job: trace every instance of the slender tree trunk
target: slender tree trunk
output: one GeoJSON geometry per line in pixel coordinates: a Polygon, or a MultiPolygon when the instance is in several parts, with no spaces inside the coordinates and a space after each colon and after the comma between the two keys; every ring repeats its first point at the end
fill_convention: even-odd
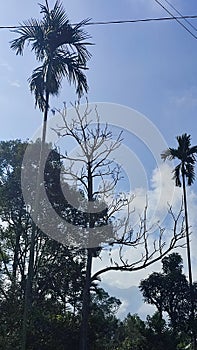
{"type": "Polygon", "coordinates": [[[88,322],[90,310],[90,297],[91,277],[92,257],[92,250],[88,248],[88,252],[86,272],[85,284],[83,292],[82,311],[81,325],[80,334],[80,350],[88,350],[88,322]]]}
{"type": "MultiPolygon", "coordinates": [[[[34,273],[34,262],[35,246],[37,227],[33,220],[32,227],[32,231],[30,245],[30,251],[27,277],[25,289],[25,293],[24,308],[23,314],[22,331],[22,339],[21,350],[26,350],[27,336],[28,325],[29,319],[29,314],[32,301],[32,288],[34,273]]],[[[34,214],[36,218],[38,214],[39,195],[40,191],[39,190],[41,179],[41,172],[43,169],[43,153],[46,140],[47,116],[48,118],[49,95],[47,91],[45,99],[46,103],[44,113],[42,133],[41,143],[40,156],[38,167],[37,181],[36,188],[36,192],[34,208],[34,214]]]]}
{"type": "MultiPolygon", "coordinates": [[[[90,311],[90,298],[91,276],[91,271],[92,265],[93,251],[90,247],[87,250],[87,258],[86,273],[85,284],[83,292],[82,309],[81,325],[80,334],[80,344],[79,349],[82,350],[87,350],[89,349],[88,338],[88,322],[90,311]]],[[[93,184],[92,171],[91,167],[92,167],[90,160],[88,163],[88,199],[89,203],[93,201],[93,184]]],[[[94,221],[91,213],[89,213],[89,227],[92,228],[94,227],[94,221]]],[[[88,237],[88,246],[91,246],[91,237],[88,237]]]]}
{"type": "Polygon", "coordinates": [[[162,326],[163,314],[162,307],[160,307],[158,308],[159,316],[159,323],[160,321],[159,328],[159,335],[163,334],[162,333],[162,326]]]}
{"type": "Polygon", "coordinates": [[[184,209],[185,213],[185,219],[186,237],[187,253],[188,263],[189,283],[190,292],[191,310],[191,321],[192,325],[193,345],[193,350],[197,350],[196,336],[195,323],[194,303],[193,283],[192,276],[191,257],[190,247],[189,232],[188,216],[187,203],[186,187],[184,171],[183,166],[182,167],[182,171],[183,189],[184,209]]]}
{"type": "Polygon", "coordinates": [[[15,246],[14,250],[14,254],[13,269],[13,280],[14,284],[16,283],[16,279],[18,264],[19,257],[20,241],[20,231],[18,227],[17,226],[16,237],[15,246]]]}
{"type": "Polygon", "coordinates": [[[34,271],[34,250],[35,244],[36,226],[34,222],[32,224],[32,230],[30,246],[30,251],[28,268],[28,272],[26,282],[25,291],[24,310],[23,315],[22,334],[22,344],[21,348],[22,350],[26,350],[27,331],[28,329],[28,321],[31,302],[32,288],[33,279],[34,271]]]}
{"type": "Polygon", "coordinates": [[[42,161],[42,151],[45,144],[46,138],[47,121],[48,117],[49,101],[49,94],[50,93],[46,92],[46,99],[45,97],[46,102],[46,106],[44,112],[43,125],[42,132],[41,147],[41,151],[40,158],[42,161]]]}

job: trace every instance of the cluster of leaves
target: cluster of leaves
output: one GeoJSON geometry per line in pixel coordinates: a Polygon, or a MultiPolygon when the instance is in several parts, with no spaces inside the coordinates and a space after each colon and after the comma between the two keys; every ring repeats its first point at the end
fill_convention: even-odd
{"type": "MultiPolygon", "coordinates": [[[[140,288],[143,294],[145,302],[155,305],[158,311],[158,333],[163,334],[163,315],[167,314],[169,321],[169,325],[173,333],[174,340],[177,344],[187,339],[188,335],[191,335],[192,330],[191,307],[190,289],[188,281],[182,271],[183,263],[181,256],[177,253],[173,253],[162,259],[162,273],[154,272],[146,279],[141,281],[140,288]]],[[[194,314],[196,319],[197,301],[197,286],[195,282],[193,285],[194,301],[194,314]]]]}
{"type": "MultiPolygon", "coordinates": [[[[27,349],[78,349],[80,324],[81,320],[82,294],[85,278],[86,255],[84,251],[78,251],[67,247],[48,237],[37,228],[35,249],[34,276],[32,291],[31,311],[28,323],[27,349]]],[[[1,218],[0,235],[0,332],[0,349],[20,349],[25,291],[30,241],[33,223],[30,214],[30,209],[24,201],[21,188],[21,166],[27,144],[17,141],[1,142],[0,147],[0,214],[1,218]]],[[[117,321],[115,317],[115,311],[120,303],[117,299],[111,297],[94,283],[91,288],[91,311],[90,324],[91,344],[99,344],[98,349],[104,348],[108,338],[106,329],[111,330],[112,338],[116,329],[115,325],[117,321]],[[106,334],[102,338],[104,343],[98,342],[104,329],[106,334]]],[[[66,201],[60,201],[61,206],[57,203],[61,196],[60,187],[58,182],[61,164],[60,159],[55,151],[51,151],[45,166],[45,180],[49,198],[57,207],[58,213],[64,216],[71,216],[75,220],[83,220],[78,214],[66,201]]],[[[35,154],[39,155],[40,144],[38,142],[31,146],[35,148],[35,154]]],[[[33,163],[28,165],[32,167],[32,177],[36,166],[36,157],[33,163]]],[[[33,188],[26,189],[35,197],[33,188]]],[[[26,175],[24,171],[23,177],[26,175]]]]}

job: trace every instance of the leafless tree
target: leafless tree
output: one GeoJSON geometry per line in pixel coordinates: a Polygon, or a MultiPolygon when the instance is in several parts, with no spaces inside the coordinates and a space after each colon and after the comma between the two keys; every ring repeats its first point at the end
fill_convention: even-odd
{"type": "Polygon", "coordinates": [[[86,280],[83,292],[83,300],[81,320],[80,350],[88,350],[88,320],[90,309],[90,291],[91,283],[96,280],[104,273],[110,271],[133,271],[140,270],[161,259],[174,248],[183,245],[181,240],[185,235],[182,214],[182,207],[176,217],[170,206],[168,212],[171,219],[172,228],[170,232],[159,225],[149,227],[148,206],[147,202],[137,225],[132,226],[132,216],[134,212],[134,195],[129,193],[117,193],[117,185],[122,177],[122,168],[113,158],[113,154],[120,146],[123,139],[121,131],[115,138],[107,125],[102,125],[97,108],[91,109],[88,105],[81,107],[79,103],[74,105],[75,116],[70,120],[66,110],[58,111],[62,118],[62,123],[55,130],[61,139],[67,142],[74,142],[75,150],[71,153],[66,152],[61,156],[64,164],[63,173],[64,179],[82,193],[81,199],[69,199],[84,215],[83,238],[81,242],[87,253],[86,270],[86,280]],[[102,257],[103,250],[108,251],[109,264],[96,272],[92,276],[92,266],[93,258],[102,257]],[[135,248],[139,254],[135,257],[132,253],[135,248]]]}

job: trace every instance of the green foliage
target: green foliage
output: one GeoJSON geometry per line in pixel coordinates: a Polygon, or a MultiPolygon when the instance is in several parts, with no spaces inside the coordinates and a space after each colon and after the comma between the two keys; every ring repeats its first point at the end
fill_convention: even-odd
{"type": "MultiPolygon", "coordinates": [[[[34,272],[34,281],[32,291],[32,306],[28,325],[27,350],[37,349],[41,350],[64,349],[78,349],[81,307],[82,303],[82,292],[85,278],[84,274],[86,259],[85,252],[69,248],[51,239],[38,229],[36,238],[34,272]]],[[[32,221],[22,196],[20,179],[21,175],[21,164],[27,144],[17,141],[3,142],[0,146],[1,167],[0,172],[0,212],[1,216],[0,267],[0,348],[8,350],[20,349],[20,345],[22,328],[21,321],[23,317],[24,294],[27,277],[27,268],[28,254],[32,225],[32,221]]],[[[105,292],[97,287],[94,283],[91,288],[93,293],[91,307],[91,340],[96,349],[101,349],[109,345],[108,334],[110,333],[113,340],[118,321],[115,317],[115,313],[120,303],[116,298],[111,297],[105,292]]],[[[49,155],[45,168],[45,185],[52,203],[56,203],[56,208],[59,214],[66,216],[71,209],[66,201],[58,201],[61,195],[59,180],[61,165],[60,158],[56,151],[52,150],[49,155]]],[[[34,162],[29,161],[29,167],[32,167],[32,175],[39,158],[40,143],[38,142],[33,145],[35,156],[34,162]]],[[[77,222],[82,220],[78,212],[73,210],[71,218],[77,222]]],[[[35,196],[34,187],[30,188],[32,196],[35,196]]],[[[110,344],[108,349],[114,349],[110,344]]]]}
{"type": "MultiPolygon", "coordinates": [[[[184,348],[190,341],[190,328],[188,316],[188,283],[182,272],[182,259],[179,254],[174,253],[162,259],[163,269],[161,273],[154,273],[140,284],[147,302],[155,304],[160,312],[148,317],[146,322],[142,321],[138,315],[128,315],[123,321],[117,320],[116,313],[120,305],[120,301],[97,286],[97,282],[92,282],[89,327],[89,342],[91,350],[161,350],[165,349],[172,350],[184,348]],[[166,322],[162,317],[163,311],[168,312],[170,323],[166,322]]],[[[67,247],[51,239],[38,229],[36,238],[34,272],[34,281],[32,291],[32,303],[30,316],[27,329],[27,350],[65,350],[69,349],[78,350],[81,320],[82,298],[82,292],[85,282],[85,276],[86,256],[85,251],[78,251],[67,247]]],[[[23,199],[20,180],[21,176],[21,164],[27,144],[18,140],[0,143],[0,213],[1,217],[0,238],[0,349],[11,350],[20,348],[25,287],[27,278],[27,266],[30,238],[32,227],[32,220],[23,199]]],[[[60,158],[55,149],[49,153],[45,168],[45,185],[51,202],[55,204],[59,215],[68,216],[71,211],[68,202],[62,200],[60,188],[60,173],[61,165],[60,158]]],[[[71,219],[86,225],[86,218],[80,216],[78,212],[73,210],[71,219]]],[[[40,142],[32,145],[39,159],[40,142]]],[[[34,164],[29,164],[34,170],[37,161],[35,156],[34,164]]],[[[194,284],[194,292],[196,301],[197,289],[196,284],[194,284]]],[[[77,196],[73,189],[67,189],[77,196]]],[[[32,188],[32,196],[36,195],[32,188]]]]}
{"type": "Polygon", "coordinates": [[[89,322],[89,345],[90,349],[99,350],[105,349],[110,350],[114,349],[116,342],[116,332],[118,325],[118,321],[115,314],[120,305],[120,301],[114,297],[110,297],[107,292],[106,292],[101,288],[96,288],[96,293],[91,294],[91,302],[89,322]]]}
{"type": "Polygon", "coordinates": [[[159,312],[156,312],[152,317],[148,316],[147,319],[146,338],[147,346],[147,350],[164,350],[168,349],[169,350],[176,350],[177,348],[177,340],[172,331],[167,325],[165,320],[161,318],[159,312]]]}
{"type": "Polygon", "coordinates": [[[143,294],[145,302],[153,304],[157,307],[160,317],[162,323],[162,316],[163,312],[167,312],[174,334],[179,334],[179,332],[187,332],[190,327],[190,321],[189,317],[190,313],[190,294],[189,285],[185,275],[182,272],[182,260],[181,256],[177,253],[173,253],[166,257],[162,260],[163,268],[163,273],[155,273],[151,274],[148,278],[140,282],[140,289],[143,294]]]}
{"type": "Polygon", "coordinates": [[[132,315],[128,314],[121,326],[122,330],[122,339],[123,339],[120,345],[117,349],[118,350],[122,350],[120,349],[127,350],[131,349],[136,350],[145,349],[146,340],[145,335],[145,323],[141,320],[137,314],[132,315]]]}

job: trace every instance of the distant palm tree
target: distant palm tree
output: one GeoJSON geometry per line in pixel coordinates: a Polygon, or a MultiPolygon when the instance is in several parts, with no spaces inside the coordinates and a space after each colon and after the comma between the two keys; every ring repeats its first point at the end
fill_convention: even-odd
{"type": "Polygon", "coordinates": [[[178,149],[170,148],[168,149],[161,154],[161,158],[165,161],[167,159],[171,160],[175,159],[179,159],[179,163],[173,171],[174,173],[173,180],[174,178],[176,186],[183,187],[183,194],[185,217],[186,240],[187,246],[187,255],[188,261],[189,281],[190,288],[191,306],[191,315],[193,330],[193,349],[195,350],[197,349],[196,338],[196,333],[194,323],[195,318],[194,311],[194,304],[193,287],[192,276],[191,257],[190,248],[189,233],[188,214],[187,203],[186,182],[187,180],[187,185],[190,186],[192,185],[195,179],[195,173],[194,169],[196,160],[197,150],[197,146],[191,146],[191,136],[186,134],[177,137],[178,145],[178,149]]]}
{"type": "Polygon", "coordinates": [[[21,36],[11,41],[11,48],[18,54],[22,55],[25,47],[25,43],[31,46],[37,60],[43,64],[34,69],[29,81],[30,89],[35,97],[35,105],[39,107],[44,114],[43,132],[42,139],[45,142],[46,132],[46,126],[49,107],[49,99],[50,95],[57,95],[60,91],[62,81],[64,77],[67,77],[68,81],[76,86],[76,92],[79,97],[88,90],[88,86],[86,77],[83,71],[87,69],[86,63],[91,56],[86,46],[91,44],[85,41],[90,37],[82,28],[89,20],[84,20],[74,26],[71,25],[61,3],[57,0],[52,10],[49,9],[48,2],[49,1],[45,0],[46,5],[40,5],[43,16],[43,20],[31,19],[23,22],[19,28],[13,31],[21,36]]]}
{"type": "MultiPolygon", "coordinates": [[[[45,0],[45,5],[40,4],[41,12],[43,16],[42,20],[32,19],[23,22],[18,29],[13,31],[21,36],[11,41],[11,48],[18,54],[23,55],[26,42],[30,46],[37,60],[42,64],[34,70],[29,80],[30,89],[35,97],[35,105],[44,113],[41,143],[40,160],[38,170],[35,206],[35,213],[37,213],[37,208],[39,200],[39,194],[40,176],[43,154],[43,149],[46,139],[46,131],[49,107],[49,100],[50,96],[58,95],[60,91],[62,81],[65,76],[68,79],[69,83],[73,83],[76,88],[76,92],[79,98],[83,95],[83,93],[88,91],[88,86],[86,77],[83,71],[87,70],[87,62],[91,56],[86,46],[91,44],[85,41],[90,37],[82,28],[89,20],[84,20],[74,26],[71,25],[60,1],[56,1],[53,9],[50,11],[47,0],[45,0]]],[[[34,253],[35,245],[36,225],[33,223],[31,239],[27,281],[26,285],[23,321],[22,344],[21,349],[26,350],[26,345],[28,313],[31,296],[32,284],[34,271],[34,253]]]]}

